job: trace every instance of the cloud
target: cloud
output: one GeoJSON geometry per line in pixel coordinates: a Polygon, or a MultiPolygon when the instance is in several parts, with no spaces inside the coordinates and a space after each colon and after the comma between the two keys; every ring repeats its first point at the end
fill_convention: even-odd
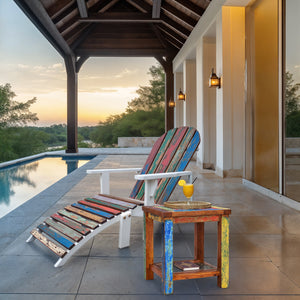
{"type": "Polygon", "coordinates": [[[139,71],[137,69],[133,70],[130,70],[126,68],[119,73],[114,76],[114,78],[122,78],[126,76],[135,74],[139,71]]]}
{"type": "Polygon", "coordinates": [[[17,68],[22,69],[29,69],[29,65],[19,64],[18,63],[17,68]]]}
{"type": "Polygon", "coordinates": [[[54,64],[50,67],[53,69],[64,69],[64,67],[62,63],[56,63],[58,64],[54,64]]]}

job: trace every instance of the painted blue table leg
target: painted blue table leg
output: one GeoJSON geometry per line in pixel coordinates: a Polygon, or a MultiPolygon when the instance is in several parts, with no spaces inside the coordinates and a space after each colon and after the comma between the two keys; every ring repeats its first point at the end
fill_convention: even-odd
{"type": "Polygon", "coordinates": [[[173,222],[170,220],[166,220],[162,225],[163,230],[162,234],[163,244],[163,249],[162,270],[162,277],[163,287],[164,293],[165,295],[174,293],[173,292],[173,222]]]}

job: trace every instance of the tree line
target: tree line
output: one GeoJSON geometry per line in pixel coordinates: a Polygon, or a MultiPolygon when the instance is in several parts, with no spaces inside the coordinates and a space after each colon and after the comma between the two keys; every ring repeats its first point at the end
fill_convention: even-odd
{"type": "MultiPolygon", "coordinates": [[[[153,66],[148,70],[151,77],[149,86],[142,86],[137,91],[138,97],[129,102],[125,112],[121,114],[108,117],[104,122],[99,122],[98,126],[87,126],[78,128],[78,147],[89,147],[90,145],[84,141],[90,140],[98,147],[115,146],[117,143],[117,137],[132,136],[156,136],[161,135],[164,131],[164,74],[163,69],[159,66],[153,66]]],[[[10,84],[6,84],[0,87],[0,162],[11,160],[49,150],[49,147],[54,148],[58,146],[62,149],[66,149],[67,131],[67,126],[64,124],[58,124],[47,127],[26,126],[27,124],[38,121],[38,116],[30,111],[30,106],[36,102],[36,98],[31,99],[23,103],[18,102],[14,100],[16,94],[13,92],[10,84]]]]}
{"type": "MultiPolygon", "coordinates": [[[[89,140],[99,147],[116,146],[118,137],[135,136],[159,136],[164,132],[165,88],[165,75],[163,69],[159,66],[153,66],[148,70],[151,78],[148,86],[141,86],[136,92],[138,96],[129,102],[124,113],[108,117],[105,121],[101,122],[96,126],[87,126],[78,128],[78,147],[90,147],[85,141],[89,140]]],[[[45,127],[25,126],[30,122],[35,122],[39,119],[36,114],[30,111],[30,106],[36,102],[36,98],[31,99],[23,103],[18,102],[14,100],[15,95],[9,83],[0,87],[0,162],[11,160],[49,150],[49,147],[55,147],[60,146],[62,150],[66,148],[67,132],[67,126],[64,124],[58,124],[45,127]]],[[[286,137],[300,137],[300,83],[294,83],[293,75],[287,71],[285,78],[285,113],[286,137]]]]}

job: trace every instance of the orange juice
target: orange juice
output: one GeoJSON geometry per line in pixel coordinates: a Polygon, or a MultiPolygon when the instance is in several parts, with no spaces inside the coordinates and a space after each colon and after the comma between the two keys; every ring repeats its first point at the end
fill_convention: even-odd
{"type": "Polygon", "coordinates": [[[192,184],[185,184],[183,187],[183,191],[184,195],[188,198],[192,197],[194,190],[194,185],[192,184]]]}

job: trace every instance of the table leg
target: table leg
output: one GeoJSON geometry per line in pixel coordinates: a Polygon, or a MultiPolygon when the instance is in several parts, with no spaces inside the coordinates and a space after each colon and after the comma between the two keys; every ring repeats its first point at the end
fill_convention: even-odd
{"type": "Polygon", "coordinates": [[[173,222],[170,220],[165,220],[163,224],[163,231],[162,235],[163,241],[163,249],[162,270],[162,275],[163,287],[164,293],[165,295],[174,293],[173,292],[173,222]]]}
{"type": "Polygon", "coordinates": [[[218,268],[221,272],[220,276],[218,276],[218,286],[222,288],[227,288],[229,284],[229,217],[227,216],[222,216],[221,220],[218,223],[218,268]]]}
{"type": "Polygon", "coordinates": [[[153,263],[153,220],[148,217],[148,213],[147,213],[145,214],[144,215],[144,236],[145,234],[144,243],[144,275],[146,280],[150,280],[154,279],[154,274],[152,270],[151,271],[151,266],[153,263]]]}
{"type": "Polygon", "coordinates": [[[204,223],[202,222],[198,223],[195,223],[194,226],[194,257],[196,260],[200,260],[200,262],[204,263],[204,223]]]}

